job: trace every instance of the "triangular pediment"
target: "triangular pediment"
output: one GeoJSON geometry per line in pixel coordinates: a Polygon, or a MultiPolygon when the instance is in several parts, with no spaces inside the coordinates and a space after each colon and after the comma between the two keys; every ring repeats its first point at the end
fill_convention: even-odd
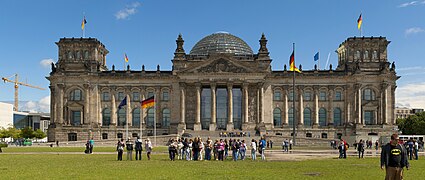
{"type": "Polygon", "coordinates": [[[240,64],[237,62],[230,60],[222,58],[211,61],[210,61],[196,67],[189,69],[188,69],[184,72],[193,73],[250,73],[254,72],[252,69],[240,64]]]}

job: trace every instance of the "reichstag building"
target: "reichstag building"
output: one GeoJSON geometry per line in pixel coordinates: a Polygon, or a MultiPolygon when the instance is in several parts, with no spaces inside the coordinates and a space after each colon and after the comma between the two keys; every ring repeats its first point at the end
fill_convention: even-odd
{"type": "Polygon", "coordinates": [[[95,140],[124,138],[127,128],[130,136],[137,136],[142,131],[143,136],[152,135],[155,126],[158,135],[175,134],[183,131],[195,133],[210,132],[235,132],[266,133],[274,135],[291,136],[294,122],[297,130],[297,137],[334,139],[343,136],[385,136],[395,131],[395,90],[397,77],[394,64],[389,62],[387,56],[387,47],[390,42],[384,37],[351,37],[342,42],[336,49],[339,64],[321,69],[303,69],[299,66],[302,73],[296,73],[295,89],[292,84],[293,74],[286,65],[281,69],[272,70],[265,34],[260,37],[258,52],[254,52],[243,40],[229,33],[219,32],[204,37],[187,53],[184,48],[184,40],[180,34],[176,41],[176,49],[172,61],[172,70],[161,70],[159,64],[156,70],[148,71],[143,66],[138,69],[131,69],[129,65],[123,70],[116,70],[113,64],[110,68],[106,65],[107,48],[96,38],[62,38],[56,43],[58,47],[58,62],[52,65],[52,71],[47,78],[50,82],[51,98],[51,123],[48,133],[49,141],[83,141],[92,136],[95,140]],[[141,108],[140,101],[155,96],[155,106],[145,109],[141,108]],[[119,109],[118,106],[126,96],[127,105],[119,109]]]}

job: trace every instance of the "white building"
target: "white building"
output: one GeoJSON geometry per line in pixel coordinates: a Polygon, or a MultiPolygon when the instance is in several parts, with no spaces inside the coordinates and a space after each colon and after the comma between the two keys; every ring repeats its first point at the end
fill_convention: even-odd
{"type": "Polygon", "coordinates": [[[0,128],[8,128],[8,127],[13,125],[13,105],[11,104],[0,102],[0,128]]]}

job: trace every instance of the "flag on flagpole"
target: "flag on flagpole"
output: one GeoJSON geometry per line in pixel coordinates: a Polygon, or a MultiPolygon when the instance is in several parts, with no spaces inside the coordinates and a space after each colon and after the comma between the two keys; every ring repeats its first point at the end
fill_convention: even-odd
{"type": "Polygon", "coordinates": [[[294,51],[293,51],[290,57],[290,63],[289,61],[290,67],[290,71],[296,71],[300,73],[302,72],[297,68],[296,68],[294,60],[294,51]]]}
{"type": "Polygon", "coordinates": [[[128,58],[126,54],[125,53],[125,58],[124,56],[125,62],[128,62],[128,58]]]}
{"type": "Polygon", "coordinates": [[[144,99],[141,103],[141,106],[144,108],[148,108],[154,106],[155,104],[155,100],[154,96],[153,96],[149,98],[145,100],[144,99]]]}
{"type": "Polygon", "coordinates": [[[362,15],[361,13],[357,21],[358,30],[359,29],[361,29],[362,21],[362,15]]]}
{"type": "Polygon", "coordinates": [[[319,59],[319,52],[317,52],[314,56],[314,61],[318,61],[319,59]]]}
{"type": "Polygon", "coordinates": [[[127,105],[127,95],[120,103],[118,107],[118,109],[120,109],[124,106],[127,105]]]}
{"type": "Polygon", "coordinates": [[[85,27],[85,25],[87,22],[85,16],[84,16],[82,21],[81,28],[83,31],[85,27]]]}

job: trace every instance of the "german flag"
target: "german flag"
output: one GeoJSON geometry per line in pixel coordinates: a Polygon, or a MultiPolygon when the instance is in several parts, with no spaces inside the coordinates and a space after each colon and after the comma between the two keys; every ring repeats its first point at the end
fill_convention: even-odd
{"type": "Polygon", "coordinates": [[[124,58],[125,62],[128,62],[128,58],[125,52],[125,57],[124,58]]]}
{"type": "Polygon", "coordinates": [[[359,30],[361,29],[362,21],[362,15],[361,13],[357,21],[357,25],[359,30]]]}
{"type": "Polygon", "coordinates": [[[153,106],[155,105],[155,101],[154,96],[153,96],[149,98],[144,100],[141,102],[141,106],[144,108],[148,108],[153,106]]]}
{"type": "Polygon", "coordinates": [[[87,25],[87,22],[85,17],[84,15],[81,25],[81,29],[84,30],[85,26],[86,23],[87,25]]]}
{"type": "Polygon", "coordinates": [[[294,51],[293,51],[290,57],[290,63],[289,61],[290,67],[290,71],[295,71],[301,73],[301,72],[297,67],[296,69],[294,58],[294,51]]]}

